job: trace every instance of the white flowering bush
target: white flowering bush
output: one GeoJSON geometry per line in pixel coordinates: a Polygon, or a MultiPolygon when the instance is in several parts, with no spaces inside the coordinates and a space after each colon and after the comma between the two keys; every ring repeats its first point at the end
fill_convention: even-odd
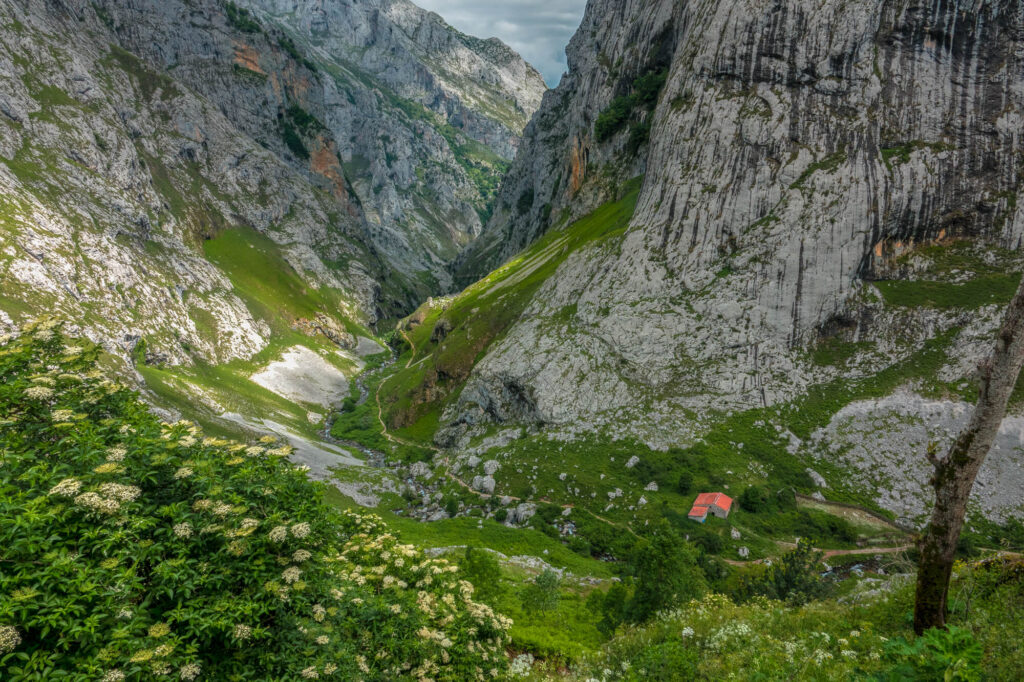
{"type": "Polygon", "coordinates": [[[336,512],[322,500],[322,489],[288,461],[289,449],[271,441],[249,446],[206,437],[193,425],[160,423],[133,393],[105,379],[96,368],[97,348],[65,339],[53,322],[29,325],[17,338],[0,338],[0,680],[38,680],[463,680],[500,678],[508,674],[504,650],[508,621],[472,599],[473,586],[460,579],[455,567],[398,542],[376,517],[336,512]]]}

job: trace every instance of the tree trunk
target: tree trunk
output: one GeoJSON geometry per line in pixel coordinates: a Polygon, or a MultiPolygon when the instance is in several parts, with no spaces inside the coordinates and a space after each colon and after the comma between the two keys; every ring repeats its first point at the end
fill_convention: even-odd
{"type": "Polygon", "coordinates": [[[938,459],[932,449],[927,455],[935,470],[931,483],[937,495],[930,522],[920,541],[921,554],[917,582],[914,618],[914,628],[918,636],[929,628],[946,626],[947,599],[955,552],[964,522],[967,503],[977,475],[994,442],[1006,412],[1008,403],[1024,363],[1024,283],[1023,281],[1008,309],[992,355],[980,367],[980,388],[978,402],[970,422],[951,447],[944,459],[938,459]]]}

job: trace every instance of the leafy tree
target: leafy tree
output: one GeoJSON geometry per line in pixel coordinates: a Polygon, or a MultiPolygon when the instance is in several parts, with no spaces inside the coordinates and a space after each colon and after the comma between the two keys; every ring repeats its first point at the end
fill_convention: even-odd
{"type": "Polygon", "coordinates": [[[656,613],[699,596],[706,590],[704,575],[697,564],[697,552],[677,535],[666,521],[660,519],[654,526],[650,535],[636,543],[629,559],[629,564],[635,578],[636,587],[626,609],[627,617],[634,622],[644,622],[656,613]]]}
{"type": "Polygon", "coordinates": [[[459,580],[458,567],[397,542],[378,517],[334,510],[323,499],[324,487],[288,460],[290,449],[269,439],[249,445],[205,437],[192,423],[161,423],[133,393],[103,378],[97,366],[100,349],[92,343],[66,340],[52,321],[28,325],[17,338],[0,337],[0,678],[6,682],[37,680],[211,680],[350,679],[354,673],[368,680],[389,680],[412,675],[454,680],[493,678],[504,670],[503,642],[509,622],[471,599],[473,586],[459,580]]]}
{"type": "Polygon", "coordinates": [[[683,471],[679,477],[677,485],[677,490],[680,494],[685,495],[689,494],[692,492],[694,485],[694,478],[692,473],[688,471],[683,471]]]}
{"type": "Polygon", "coordinates": [[[820,576],[819,567],[823,553],[815,549],[809,540],[801,539],[795,548],[786,554],[779,560],[758,574],[748,577],[741,578],[737,596],[742,599],[747,599],[757,596],[786,601],[792,605],[801,605],[823,595],[825,591],[825,584],[820,576]]]}
{"type": "Polygon", "coordinates": [[[505,592],[501,580],[502,576],[501,569],[496,558],[493,553],[469,546],[466,550],[462,566],[468,580],[476,586],[476,593],[483,601],[491,603],[505,592]]]}
{"type": "Polygon", "coordinates": [[[458,504],[458,500],[454,497],[449,497],[446,502],[444,510],[450,517],[454,517],[457,513],[459,509],[458,504]]]}
{"type": "Polygon", "coordinates": [[[559,600],[560,579],[557,573],[549,569],[545,569],[533,582],[524,589],[521,598],[524,609],[528,612],[550,611],[557,608],[559,600]]]}
{"type": "Polygon", "coordinates": [[[769,509],[771,500],[771,496],[768,490],[761,486],[748,486],[740,496],[738,502],[743,509],[752,513],[759,513],[769,509]]]}
{"type": "Polygon", "coordinates": [[[602,616],[597,625],[598,630],[607,637],[611,637],[619,626],[626,620],[627,606],[630,594],[628,589],[620,582],[615,582],[606,594],[595,590],[588,600],[588,606],[591,611],[602,616]]]}

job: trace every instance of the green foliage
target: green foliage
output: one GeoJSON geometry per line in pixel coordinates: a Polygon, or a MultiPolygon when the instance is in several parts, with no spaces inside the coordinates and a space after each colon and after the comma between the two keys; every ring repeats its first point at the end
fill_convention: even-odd
{"type": "Polygon", "coordinates": [[[674,682],[697,679],[698,650],[681,641],[670,641],[660,643],[644,649],[638,655],[622,679],[632,682],[674,682]]]}
{"type": "Polygon", "coordinates": [[[278,40],[278,44],[285,53],[289,55],[292,59],[301,64],[314,73],[318,72],[317,66],[302,53],[300,51],[290,36],[286,35],[281,35],[278,40]]]}
{"type": "Polygon", "coordinates": [[[702,595],[706,589],[704,575],[697,564],[695,551],[664,522],[660,522],[648,536],[637,543],[629,559],[630,568],[635,578],[636,586],[626,609],[627,617],[634,622],[644,622],[656,613],[702,595]]]}
{"type": "Polygon", "coordinates": [[[258,20],[253,16],[249,10],[238,6],[229,0],[225,5],[225,9],[228,22],[233,28],[244,33],[258,33],[262,32],[262,27],[258,20]]]}
{"type": "Polygon", "coordinates": [[[678,493],[686,496],[692,492],[694,485],[694,478],[692,473],[684,470],[680,473],[676,488],[678,493]]]}
{"type": "Polygon", "coordinates": [[[508,623],[487,607],[471,602],[472,585],[458,580],[457,568],[399,543],[376,518],[335,510],[323,502],[323,489],[287,460],[290,448],[268,442],[250,446],[204,437],[191,423],[161,424],[134,394],[105,379],[95,368],[100,349],[88,343],[66,340],[52,322],[27,326],[19,337],[0,341],[0,680],[135,680],[159,678],[228,680],[347,679],[358,669],[368,681],[426,676],[450,680],[500,677],[505,662],[500,649],[508,623]]]}
{"type": "Polygon", "coordinates": [[[491,603],[502,595],[504,591],[501,582],[501,570],[495,555],[491,552],[469,546],[466,550],[463,561],[461,565],[468,580],[478,588],[476,593],[481,600],[491,603]]]}
{"type": "Polygon", "coordinates": [[[900,638],[888,642],[885,649],[885,659],[893,664],[890,669],[879,675],[876,679],[885,681],[936,680],[975,682],[983,679],[980,665],[983,654],[982,646],[968,629],[953,626],[947,629],[933,628],[918,638],[900,638]]]}
{"type": "Polygon", "coordinates": [[[752,513],[758,513],[764,511],[769,508],[771,497],[770,492],[762,486],[748,486],[739,497],[738,502],[741,508],[752,513]]]}
{"type": "Polygon", "coordinates": [[[841,165],[846,162],[848,157],[845,151],[838,151],[828,156],[824,159],[810,164],[796,181],[791,185],[791,189],[800,189],[808,179],[815,173],[819,171],[829,172],[833,172],[841,165]]]}
{"type": "Polygon", "coordinates": [[[898,280],[880,281],[875,283],[887,304],[901,307],[973,310],[986,305],[1005,305],[1012,299],[1020,283],[1021,277],[1020,273],[1011,272],[984,275],[959,284],[943,281],[918,281],[898,280]]]}
{"type": "MultiPolygon", "coordinates": [[[[594,132],[596,141],[602,143],[610,139],[627,125],[633,118],[636,110],[649,111],[654,108],[667,79],[668,71],[662,70],[646,72],[633,81],[629,94],[619,96],[612,100],[608,107],[599,114],[595,122],[594,132]]],[[[650,122],[638,123],[632,130],[628,145],[633,154],[649,139],[650,129],[650,122]]]]}
{"type": "Polygon", "coordinates": [[[549,569],[545,569],[521,594],[521,599],[523,606],[528,612],[551,611],[557,608],[559,597],[560,579],[557,573],[549,569]]]}
{"type": "Polygon", "coordinates": [[[826,587],[819,574],[819,567],[823,554],[815,549],[809,540],[801,538],[796,548],[787,553],[779,560],[760,572],[744,577],[738,590],[738,596],[747,599],[757,596],[762,596],[796,605],[802,605],[825,594],[826,587]]]}
{"type": "Polygon", "coordinates": [[[287,148],[299,159],[306,160],[310,160],[310,153],[303,140],[294,125],[287,121],[281,123],[281,131],[282,139],[287,148]]]}
{"type": "Polygon", "coordinates": [[[589,603],[590,608],[596,613],[600,614],[600,620],[597,625],[598,629],[607,637],[611,637],[620,625],[627,621],[627,611],[630,595],[629,591],[620,581],[613,584],[606,593],[595,591],[591,596],[589,603]]]}

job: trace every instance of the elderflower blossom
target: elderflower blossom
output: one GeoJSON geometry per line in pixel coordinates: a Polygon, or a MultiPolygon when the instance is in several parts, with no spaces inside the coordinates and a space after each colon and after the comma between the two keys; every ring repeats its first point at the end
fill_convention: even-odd
{"type": "Polygon", "coordinates": [[[315,642],[319,645],[324,645],[328,644],[330,640],[328,636],[324,635],[321,635],[316,638],[315,642]]]}
{"type": "Polygon", "coordinates": [[[294,537],[301,539],[307,537],[310,533],[311,529],[309,523],[301,523],[295,524],[291,527],[291,531],[294,537]]]}
{"type": "Polygon", "coordinates": [[[115,462],[108,462],[98,466],[93,469],[93,471],[100,474],[117,473],[121,471],[121,467],[115,462]]]}
{"type": "Polygon", "coordinates": [[[369,674],[370,670],[367,664],[365,657],[358,655],[355,658],[357,665],[361,671],[365,674],[369,674]]]}
{"type": "Polygon", "coordinates": [[[193,469],[189,467],[182,467],[175,472],[174,477],[177,480],[186,478],[191,477],[194,473],[193,469]]]}
{"type": "Polygon", "coordinates": [[[294,552],[292,559],[295,563],[301,563],[307,560],[312,556],[310,552],[303,549],[301,549],[294,552]]]}
{"type": "Polygon", "coordinates": [[[149,628],[148,631],[149,636],[155,639],[160,638],[170,633],[170,627],[165,623],[156,623],[149,628]]]}
{"type": "Polygon", "coordinates": [[[173,532],[176,537],[188,539],[193,535],[193,529],[190,523],[186,522],[182,522],[173,527],[173,532]]]}
{"type": "Polygon", "coordinates": [[[286,445],[278,448],[267,450],[266,453],[268,456],[277,457],[286,457],[293,453],[293,449],[290,445],[286,445]]]}
{"type": "Polygon", "coordinates": [[[116,446],[109,449],[106,459],[109,462],[119,462],[123,461],[128,451],[123,446],[116,446]]]}
{"type": "Polygon", "coordinates": [[[55,410],[51,413],[51,417],[52,421],[57,422],[65,422],[70,421],[73,417],[74,413],[72,410],[64,409],[58,409],[60,410],[55,410]]]}
{"type": "Polygon", "coordinates": [[[252,630],[249,626],[242,624],[237,624],[235,627],[233,632],[235,637],[240,640],[247,640],[251,638],[252,634],[252,630]]]}
{"type": "Polygon", "coordinates": [[[117,500],[121,502],[128,502],[133,501],[141,494],[141,490],[134,486],[123,485],[115,483],[105,483],[100,488],[101,493],[106,496],[117,500]]]}
{"type": "Polygon", "coordinates": [[[121,682],[125,679],[125,675],[122,671],[117,669],[113,669],[106,672],[106,674],[101,678],[100,682],[121,682]]]}
{"type": "Polygon", "coordinates": [[[301,676],[305,679],[319,679],[320,676],[315,667],[311,666],[301,671],[301,676]]]}
{"type": "Polygon", "coordinates": [[[221,517],[226,516],[233,511],[233,507],[225,502],[220,502],[215,505],[212,510],[213,514],[221,517]]]}
{"type": "Polygon", "coordinates": [[[262,454],[265,452],[265,448],[258,446],[251,446],[244,449],[247,456],[254,457],[262,454]]]}
{"type": "Polygon", "coordinates": [[[27,398],[38,400],[42,400],[47,399],[53,396],[54,392],[51,388],[44,386],[37,385],[25,389],[24,394],[27,398]]]}
{"type": "Polygon", "coordinates": [[[301,575],[301,571],[298,567],[291,566],[285,570],[282,574],[282,578],[285,582],[290,584],[298,581],[301,575]]]}
{"type": "Polygon", "coordinates": [[[326,614],[326,610],[323,606],[319,604],[315,604],[312,608],[313,617],[315,621],[319,622],[323,622],[325,618],[326,614]]]}
{"type": "Polygon", "coordinates": [[[11,626],[0,626],[0,655],[14,650],[22,641],[17,629],[11,626]]]}
{"type": "Polygon", "coordinates": [[[273,542],[279,543],[287,540],[288,530],[286,526],[277,526],[268,533],[268,538],[273,542]]]}
{"type": "Polygon", "coordinates": [[[99,512],[109,514],[115,513],[121,508],[117,501],[105,498],[94,492],[88,492],[80,495],[75,498],[75,503],[81,506],[87,507],[99,512]]]}
{"type": "Polygon", "coordinates": [[[183,680],[190,681],[194,680],[199,676],[201,669],[199,665],[195,663],[189,663],[182,667],[180,671],[180,679],[183,680]]]}
{"type": "Polygon", "coordinates": [[[81,482],[73,478],[68,478],[61,481],[50,489],[48,495],[52,496],[71,497],[75,496],[79,491],[81,487],[81,482]]]}

